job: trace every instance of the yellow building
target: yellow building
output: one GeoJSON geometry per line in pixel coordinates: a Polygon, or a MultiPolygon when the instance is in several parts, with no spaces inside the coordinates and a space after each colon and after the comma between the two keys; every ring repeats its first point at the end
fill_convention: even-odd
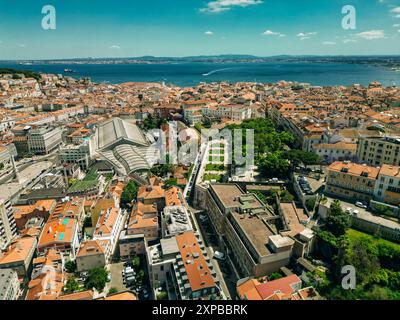
{"type": "Polygon", "coordinates": [[[361,201],[368,201],[373,197],[376,179],[379,173],[379,168],[348,162],[347,161],[343,162],[338,161],[330,165],[328,169],[328,173],[326,185],[326,193],[336,196],[340,198],[348,199],[352,201],[360,200],[361,201]]]}

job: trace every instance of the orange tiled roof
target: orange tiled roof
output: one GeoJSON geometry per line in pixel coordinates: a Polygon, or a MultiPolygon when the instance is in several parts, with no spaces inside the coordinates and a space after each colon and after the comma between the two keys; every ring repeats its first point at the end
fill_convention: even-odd
{"type": "Polygon", "coordinates": [[[210,288],[215,286],[216,284],[210,270],[207,265],[205,258],[201,250],[197,239],[193,231],[190,231],[176,236],[176,241],[181,255],[184,263],[185,268],[189,283],[193,292],[206,288],[210,288]]]}
{"type": "Polygon", "coordinates": [[[377,178],[379,172],[379,168],[369,166],[365,165],[348,162],[344,162],[338,161],[331,164],[328,169],[330,171],[343,172],[352,175],[356,176],[360,176],[364,173],[368,173],[368,178],[371,179],[376,179],[376,176],[377,178]]]}
{"type": "Polygon", "coordinates": [[[45,247],[54,243],[64,243],[68,244],[72,243],[75,233],[77,229],[77,220],[70,218],[64,218],[60,219],[57,219],[47,222],[43,228],[42,233],[39,240],[38,247],[45,247]]]}
{"type": "Polygon", "coordinates": [[[88,240],[90,241],[85,241],[81,243],[81,245],[77,254],[77,257],[89,256],[92,255],[104,254],[105,253],[105,249],[102,243],[98,240],[88,240]]]}
{"type": "Polygon", "coordinates": [[[36,244],[36,238],[28,236],[27,237],[23,237],[16,240],[12,243],[8,249],[0,259],[0,264],[6,264],[18,262],[24,262],[32,251],[36,244]]]}

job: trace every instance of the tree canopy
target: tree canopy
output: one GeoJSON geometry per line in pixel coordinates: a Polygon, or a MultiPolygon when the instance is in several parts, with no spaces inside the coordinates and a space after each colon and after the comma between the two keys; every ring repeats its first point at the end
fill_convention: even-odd
{"type": "Polygon", "coordinates": [[[136,199],[139,187],[137,183],[135,181],[131,180],[126,186],[121,196],[121,206],[125,206],[129,204],[135,199],[136,199]]]}
{"type": "Polygon", "coordinates": [[[89,273],[85,283],[85,286],[88,290],[94,288],[100,292],[103,290],[106,284],[108,275],[107,271],[103,268],[102,267],[98,267],[89,271],[89,273]]]}
{"type": "Polygon", "coordinates": [[[71,294],[69,293],[73,293],[79,290],[80,288],[79,283],[77,281],[74,277],[70,277],[67,281],[64,288],[66,293],[71,294]]]}
{"type": "Polygon", "coordinates": [[[289,160],[295,165],[298,165],[302,163],[306,166],[311,165],[316,165],[320,163],[320,157],[316,154],[312,152],[295,149],[293,149],[285,153],[284,157],[289,160]]]}

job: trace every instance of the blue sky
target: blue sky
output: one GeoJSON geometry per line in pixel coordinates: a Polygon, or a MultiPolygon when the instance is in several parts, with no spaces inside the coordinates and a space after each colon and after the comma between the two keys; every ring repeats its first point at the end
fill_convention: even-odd
{"type": "Polygon", "coordinates": [[[148,55],[161,56],[176,56],[226,54],[250,54],[262,56],[285,54],[351,55],[356,54],[400,54],[400,0],[135,0],[116,0],[112,1],[92,0],[0,0],[0,59],[36,59],[86,57],[127,57],[148,55]],[[357,10],[357,30],[344,30],[341,26],[342,6],[352,4],[357,10]],[[52,4],[56,8],[57,30],[43,30],[41,26],[42,14],[42,6],[52,4]]]}

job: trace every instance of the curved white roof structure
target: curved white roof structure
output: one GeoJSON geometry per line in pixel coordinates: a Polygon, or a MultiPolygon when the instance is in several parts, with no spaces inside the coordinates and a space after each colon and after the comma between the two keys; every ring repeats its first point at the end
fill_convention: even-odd
{"type": "Polygon", "coordinates": [[[97,127],[92,142],[97,153],[105,160],[112,164],[118,174],[127,175],[132,172],[150,169],[158,157],[158,151],[150,145],[141,131],[136,125],[123,120],[119,118],[113,118],[101,124],[97,127]]]}

